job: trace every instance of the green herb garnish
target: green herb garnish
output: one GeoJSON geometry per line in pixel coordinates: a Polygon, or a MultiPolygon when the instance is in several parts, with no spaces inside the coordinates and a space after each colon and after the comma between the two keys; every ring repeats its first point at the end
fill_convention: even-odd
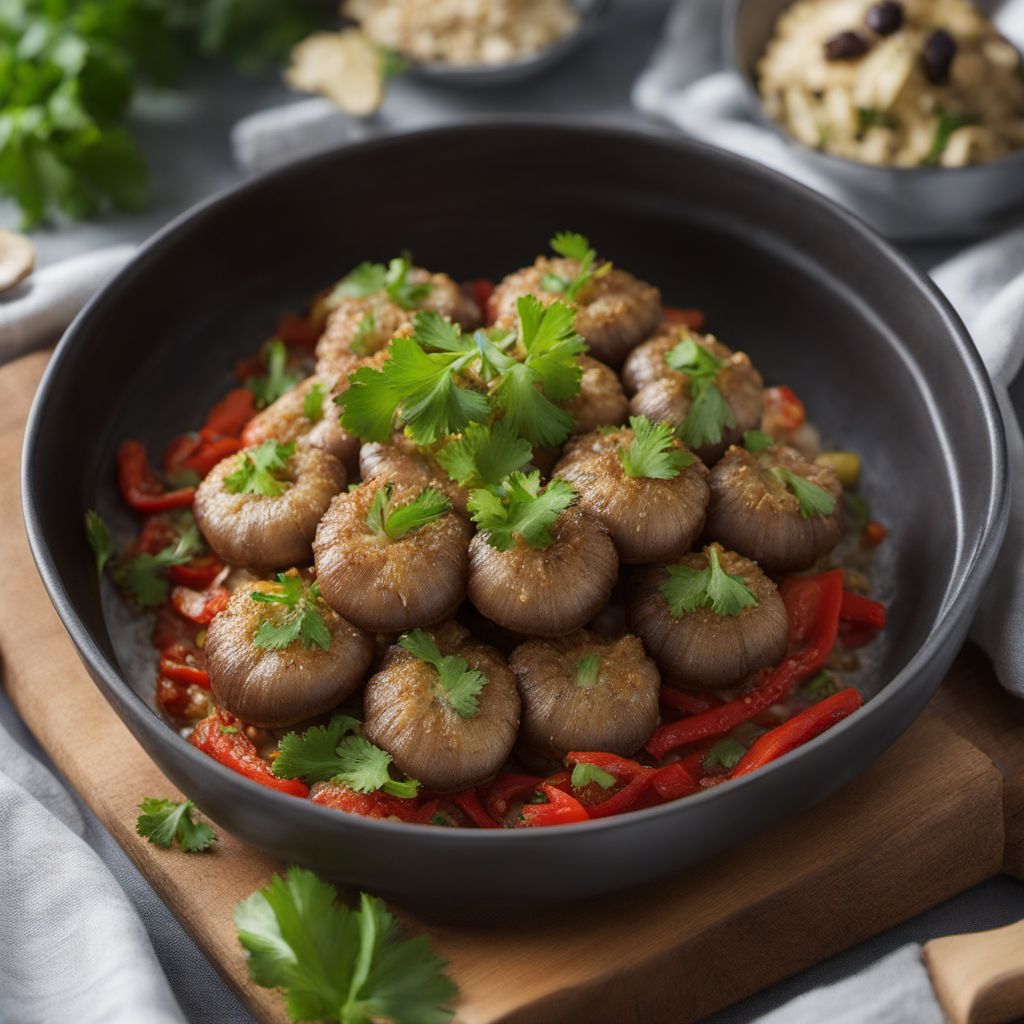
{"type": "Polygon", "coordinates": [[[553,273],[547,273],[542,276],[541,283],[542,289],[551,293],[564,294],[569,301],[574,301],[585,285],[595,276],[601,276],[611,270],[611,264],[605,263],[595,272],[593,268],[597,252],[591,247],[586,235],[570,232],[559,232],[550,241],[551,249],[562,257],[576,261],[579,265],[575,276],[569,279],[553,273]]]}
{"type": "Polygon", "coordinates": [[[224,477],[225,488],[231,493],[241,494],[248,493],[266,497],[277,497],[287,490],[289,483],[280,479],[276,475],[285,469],[288,461],[295,452],[295,442],[284,444],[270,439],[251,451],[243,453],[235,470],[224,477]]]}
{"type": "Polygon", "coordinates": [[[325,387],[318,380],[309,390],[303,398],[303,416],[312,422],[319,422],[323,417],[324,412],[323,407],[327,392],[325,387]]]}
{"type": "Polygon", "coordinates": [[[596,685],[598,681],[601,664],[601,657],[595,653],[591,653],[580,658],[576,665],[575,674],[575,685],[581,688],[588,689],[596,685]]]}
{"type": "Polygon", "coordinates": [[[666,600],[672,617],[677,619],[686,614],[690,614],[702,608],[708,608],[721,617],[739,615],[744,609],[758,605],[757,599],[742,577],[728,574],[722,569],[719,559],[719,545],[711,545],[706,550],[709,565],[701,571],[685,565],[667,566],[669,577],[659,588],[666,600]]]}
{"type": "Polygon", "coordinates": [[[693,464],[693,458],[687,451],[674,447],[675,432],[671,425],[663,423],[654,424],[645,416],[631,416],[629,422],[635,437],[629,445],[619,447],[618,454],[624,473],[631,478],[674,479],[685,468],[693,464]]]}
{"type": "Polygon", "coordinates": [[[769,435],[759,430],[750,430],[743,433],[743,445],[750,452],[755,453],[767,450],[771,448],[775,445],[775,439],[769,435]]]}
{"type": "Polygon", "coordinates": [[[300,374],[287,372],[288,351],[283,341],[275,337],[267,345],[264,354],[264,361],[267,371],[264,376],[246,380],[246,386],[254,395],[257,408],[264,408],[272,404],[289,391],[300,381],[300,374]]]}
{"type": "Polygon", "coordinates": [[[351,351],[358,356],[364,356],[368,354],[370,343],[376,329],[376,319],[373,313],[365,312],[359,321],[350,344],[351,351]]]}
{"type": "Polygon", "coordinates": [[[571,785],[573,789],[579,790],[594,783],[604,789],[610,789],[618,781],[614,775],[595,765],[587,763],[577,763],[573,768],[571,776],[571,785]]]}
{"type": "Polygon", "coordinates": [[[216,835],[209,824],[194,821],[192,814],[195,806],[190,799],[182,802],[146,797],[139,806],[140,813],[136,825],[136,832],[156,846],[169,848],[176,839],[185,852],[194,853],[208,850],[216,840],[216,835]]]}
{"type": "Polygon", "coordinates": [[[327,300],[329,306],[336,306],[345,298],[361,298],[383,292],[396,304],[407,310],[416,309],[429,295],[433,286],[428,282],[415,284],[407,280],[412,269],[411,258],[407,253],[390,260],[388,265],[366,262],[360,264],[335,286],[327,300]]]}
{"type": "Polygon", "coordinates": [[[979,118],[975,115],[950,113],[939,107],[936,112],[936,125],[932,143],[927,155],[921,161],[922,165],[929,166],[938,165],[953,133],[961,128],[980,124],[979,118]]]}
{"type": "Polygon", "coordinates": [[[399,640],[399,646],[418,659],[431,665],[438,672],[438,684],[443,698],[462,719],[474,717],[479,710],[479,695],[488,681],[482,672],[470,668],[465,659],[454,655],[443,656],[433,638],[423,630],[415,629],[399,640]]]}
{"type": "Polygon", "coordinates": [[[277,573],[278,591],[253,590],[250,595],[254,602],[282,606],[288,611],[276,621],[272,619],[261,619],[252,642],[256,647],[268,650],[282,650],[299,640],[307,650],[314,646],[327,651],[331,641],[330,631],[319,608],[320,591],[316,583],[306,587],[299,576],[277,573]]]}
{"type": "Polygon", "coordinates": [[[513,472],[506,480],[500,495],[489,489],[477,489],[471,492],[467,507],[472,519],[486,535],[487,543],[498,550],[507,551],[515,546],[517,535],[533,548],[546,549],[553,541],[551,529],[559,518],[576,499],[576,492],[567,482],[554,478],[542,491],[539,470],[528,474],[513,472]]]}
{"type": "Polygon", "coordinates": [[[702,765],[705,770],[723,769],[730,770],[736,766],[746,753],[746,747],[737,739],[728,735],[714,743],[702,760],[702,765]]]}
{"type": "Polygon", "coordinates": [[[452,480],[466,488],[496,487],[511,473],[526,466],[532,458],[532,448],[529,442],[518,436],[512,426],[504,421],[499,421],[492,426],[476,423],[468,424],[461,437],[450,442],[437,452],[436,459],[452,480]]]}
{"type": "Polygon", "coordinates": [[[142,607],[156,607],[166,600],[170,587],[163,571],[169,567],[186,563],[201,551],[203,546],[195,525],[190,523],[183,531],[177,540],[154,555],[144,552],[116,565],[112,571],[113,580],[119,589],[132,596],[142,607]]]}
{"type": "Polygon", "coordinates": [[[689,381],[691,404],[689,411],[678,428],[678,434],[686,444],[695,449],[705,445],[719,443],[724,428],[736,426],[734,416],[716,383],[716,377],[722,365],[721,361],[709,351],[696,343],[692,338],[686,338],[666,354],[666,361],[671,368],[685,374],[689,381]]]}
{"type": "Polygon", "coordinates": [[[451,501],[433,487],[425,488],[417,497],[401,505],[392,505],[393,484],[387,482],[376,491],[367,518],[367,525],[373,533],[386,535],[390,540],[400,540],[409,533],[438,519],[451,509],[451,501]]]}
{"type": "Polygon", "coordinates": [[[113,546],[108,527],[102,517],[94,510],[90,509],[85,514],[85,530],[88,543],[93,555],[97,576],[101,578],[105,567],[113,553],[113,546]]]}
{"type": "Polygon", "coordinates": [[[858,126],[857,133],[862,135],[873,127],[880,127],[888,129],[895,129],[899,127],[897,119],[889,112],[867,107],[857,107],[858,126]]]}
{"type": "Polygon", "coordinates": [[[834,497],[822,488],[785,467],[777,466],[771,472],[793,493],[797,500],[801,517],[808,518],[819,515],[830,515],[835,511],[836,501],[834,497]]]}

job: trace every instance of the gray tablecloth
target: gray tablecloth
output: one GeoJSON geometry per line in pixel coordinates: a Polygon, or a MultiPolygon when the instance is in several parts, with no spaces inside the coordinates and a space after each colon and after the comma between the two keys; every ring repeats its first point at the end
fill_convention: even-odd
{"type": "MultiPolygon", "coordinates": [[[[288,99],[275,81],[243,82],[216,72],[198,73],[180,98],[152,97],[142,105],[138,130],[154,169],[154,202],[146,214],[40,232],[35,237],[42,265],[105,245],[145,238],[170,217],[197,200],[236,181],[240,175],[231,158],[229,131],[241,116],[288,99]]],[[[935,1012],[933,1003],[923,998],[917,957],[903,948],[939,935],[995,927],[1024,916],[1024,883],[999,878],[715,1016],[716,1024],[754,1021],[786,1004],[774,1021],[804,1018],[797,997],[821,986],[837,986],[832,995],[833,1019],[853,1022],[922,1020],[935,1012]],[[866,986],[890,998],[866,1003],[844,986],[852,978],[862,994],[866,986]]],[[[633,121],[636,116],[629,104],[630,89],[657,41],[666,6],[661,0],[624,0],[614,7],[607,31],[567,64],[539,80],[501,91],[464,93],[440,86],[398,81],[380,117],[380,125],[398,128],[490,112],[559,112],[606,121],[633,121]]],[[[75,817],[77,833],[105,863],[139,914],[185,1018],[194,1022],[233,1022],[251,1019],[109,835],[73,793],[65,812],[75,817]]],[[[60,783],[31,767],[28,757],[47,763],[4,697],[0,695],[0,726],[7,730],[26,766],[21,781],[60,799],[60,783]]],[[[140,1006],[138,1020],[151,1019],[140,1006]]],[[[42,1021],[58,1018],[41,1014],[33,1018],[42,1021]]],[[[934,250],[920,257],[934,259],[934,250]]]]}

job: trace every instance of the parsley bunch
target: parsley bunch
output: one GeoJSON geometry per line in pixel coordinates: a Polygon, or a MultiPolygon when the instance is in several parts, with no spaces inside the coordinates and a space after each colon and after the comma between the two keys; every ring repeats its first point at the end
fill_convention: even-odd
{"type": "Polygon", "coordinates": [[[250,595],[254,602],[281,606],[285,610],[275,618],[267,618],[260,621],[253,639],[254,646],[268,650],[282,650],[299,640],[305,649],[316,647],[328,651],[331,641],[331,634],[320,610],[320,591],[316,583],[306,587],[299,576],[282,573],[277,573],[278,592],[253,590],[250,595]]]}
{"type": "Polygon", "coordinates": [[[268,440],[249,452],[243,453],[236,469],[224,477],[224,485],[229,492],[239,494],[249,493],[267,497],[278,497],[286,491],[289,485],[278,476],[286,467],[295,450],[295,442],[283,444],[274,440],[268,440]]]}
{"type": "Polygon", "coordinates": [[[693,458],[686,450],[674,447],[675,432],[671,425],[663,423],[654,424],[646,417],[631,416],[629,421],[634,437],[629,445],[619,447],[618,454],[624,473],[631,478],[674,479],[685,468],[693,464],[693,458]]]}
{"type": "Polygon", "coordinates": [[[479,695],[489,680],[481,671],[470,669],[465,659],[455,655],[443,656],[433,638],[423,630],[415,629],[399,640],[399,645],[416,658],[432,666],[438,674],[438,687],[443,700],[463,719],[474,717],[479,711],[479,695]]]}
{"type": "Polygon", "coordinates": [[[312,727],[300,735],[292,731],[282,738],[272,768],[274,775],[283,778],[302,778],[309,784],[329,780],[359,793],[371,793],[379,791],[402,798],[415,798],[420,784],[414,779],[396,780],[390,775],[391,755],[357,734],[361,724],[354,718],[338,714],[333,717],[328,725],[312,727]]]}
{"type": "Polygon", "coordinates": [[[374,534],[386,536],[389,540],[400,540],[413,531],[438,519],[451,509],[451,501],[433,487],[425,488],[415,499],[398,506],[391,501],[395,485],[389,482],[380,487],[375,493],[367,518],[367,525],[374,534]]]}
{"type": "Polygon", "coordinates": [[[707,444],[717,444],[721,439],[723,428],[735,426],[735,419],[716,382],[716,377],[722,365],[721,360],[690,338],[686,338],[666,354],[666,361],[671,368],[685,374],[689,380],[691,406],[685,418],[678,428],[678,434],[686,444],[695,449],[707,444]]]}
{"type": "Polygon", "coordinates": [[[576,500],[576,492],[568,483],[558,478],[552,480],[541,490],[540,471],[534,470],[528,474],[521,472],[511,473],[499,491],[483,488],[472,491],[467,505],[472,519],[485,534],[486,542],[499,551],[511,550],[516,545],[516,537],[520,537],[530,546],[541,549],[546,548],[554,541],[550,530],[559,518],[576,500]]]}
{"type": "Polygon", "coordinates": [[[347,298],[361,298],[376,294],[383,293],[394,303],[407,310],[417,309],[430,294],[432,286],[429,282],[413,283],[408,280],[412,270],[411,255],[404,252],[402,256],[391,259],[387,265],[368,262],[361,263],[334,287],[327,299],[328,307],[334,307],[347,298]]]}
{"type": "Polygon", "coordinates": [[[559,232],[550,240],[550,246],[555,253],[565,258],[576,261],[579,265],[575,276],[570,279],[550,272],[543,275],[541,279],[541,289],[551,293],[564,294],[570,302],[575,301],[580,291],[596,276],[602,276],[612,269],[611,263],[605,263],[595,271],[596,252],[590,245],[588,238],[581,234],[570,232],[559,232]]]}
{"type": "Polygon", "coordinates": [[[742,577],[727,574],[722,568],[719,559],[720,546],[713,544],[707,548],[708,565],[701,571],[685,565],[667,566],[668,578],[659,588],[667,603],[672,617],[677,619],[686,614],[690,614],[702,608],[708,608],[721,617],[737,615],[747,608],[758,605],[758,601],[742,577]]]}

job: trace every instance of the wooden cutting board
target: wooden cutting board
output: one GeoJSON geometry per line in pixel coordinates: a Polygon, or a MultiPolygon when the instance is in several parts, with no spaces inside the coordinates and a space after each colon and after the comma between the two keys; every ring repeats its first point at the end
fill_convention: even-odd
{"type": "MultiPolygon", "coordinates": [[[[926,712],[899,743],[862,776],[823,804],[674,879],[569,909],[536,913],[527,926],[482,920],[478,926],[434,926],[402,913],[408,928],[430,932],[461,990],[456,1019],[467,1024],[557,1024],[567,1021],[687,1024],[945,900],[1004,869],[1024,878],[1024,706],[997,689],[985,657],[968,647],[926,712]]],[[[81,666],[36,576],[23,531],[17,482],[24,419],[47,354],[35,354],[0,369],[0,557],[8,584],[0,592],[0,648],[8,693],[40,742],[259,1020],[286,1021],[280,996],[251,985],[231,921],[233,905],[266,882],[281,865],[223,832],[215,852],[198,861],[176,850],[161,851],[135,836],[136,807],[144,796],[180,797],[106,703],[81,666]]]]}

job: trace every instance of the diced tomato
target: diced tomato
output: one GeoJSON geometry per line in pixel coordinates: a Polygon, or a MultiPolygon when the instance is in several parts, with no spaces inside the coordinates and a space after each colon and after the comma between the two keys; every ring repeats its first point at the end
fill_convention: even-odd
{"type": "Polygon", "coordinates": [[[880,522],[874,521],[870,521],[864,526],[863,535],[866,541],[872,546],[877,546],[883,542],[888,534],[888,528],[880,522]]]}
{"type": "Polygon", "coordinates": [[[705,324],[705,315],[703,311],[695,308],[683,308],[668,306],[662,306],[663,320],[671,324],[683,325],[694,330],[700,330],[705,324]]]}
{"type": "Polygon", "coordinates": [[[170,599],[173,607],[182,616],[200,625],[208,625],[218,613],[226,608],[230,598],[229,592],[223,587],[216,587],[209,590],[198,591],[182,586],[175,586],[171,592],[170,599]]]}
{"type": "Polygon", "coordinates": [[[208,690],[210,686],[209,675],[205,668],[190,660],[180,659],[174,656],[175,648],[171,647],[163,652],[159,664],[159,671],[161,675],[178,683],[186,685],[196,685],[208,690]]]}
{"type": "Polygon", "coordinates": [[[277,324],[276,335],[289,347],[314,348],[319,338],[319,334],[311,324],[308,319],[293,313],[282,315],[277,324]]]}
{"type": "Polygon", "coordinates": [[[188,563],[168,567],[168,574],[173,583],[196,590],[203,590],[210,586],[225,568],[224,563],[211,553],[191,559],[188,563]]]}
{"type": "Polygon", "coordinates": [[[195,720],[203,718],[210,712],[210,693],[206,688],[193,684],[184,684],[162,676],[158,676],[156,691],[156,703],[170,717],[195,720]]]}
{"type": "Polygon", "coordinates": [[[763,424],[766,432],[773,435],[779,432],[789,432],[798,429],[806,420],[806,413],[803,403],[788,386],[778,386],[765,389],[763,398],[764,418],[763,424]]]}
{"type": "Polygon", "coordinates": [[[164,604],[158,609],[151,639],[155,648],[162,652],[173,651],[172,658],[182,660],[189,657],[195,660],[201,656],[201,652],[196,643],[197,636],[200,631],[199,627],[178,615],[169,604],[164,604]]]}

